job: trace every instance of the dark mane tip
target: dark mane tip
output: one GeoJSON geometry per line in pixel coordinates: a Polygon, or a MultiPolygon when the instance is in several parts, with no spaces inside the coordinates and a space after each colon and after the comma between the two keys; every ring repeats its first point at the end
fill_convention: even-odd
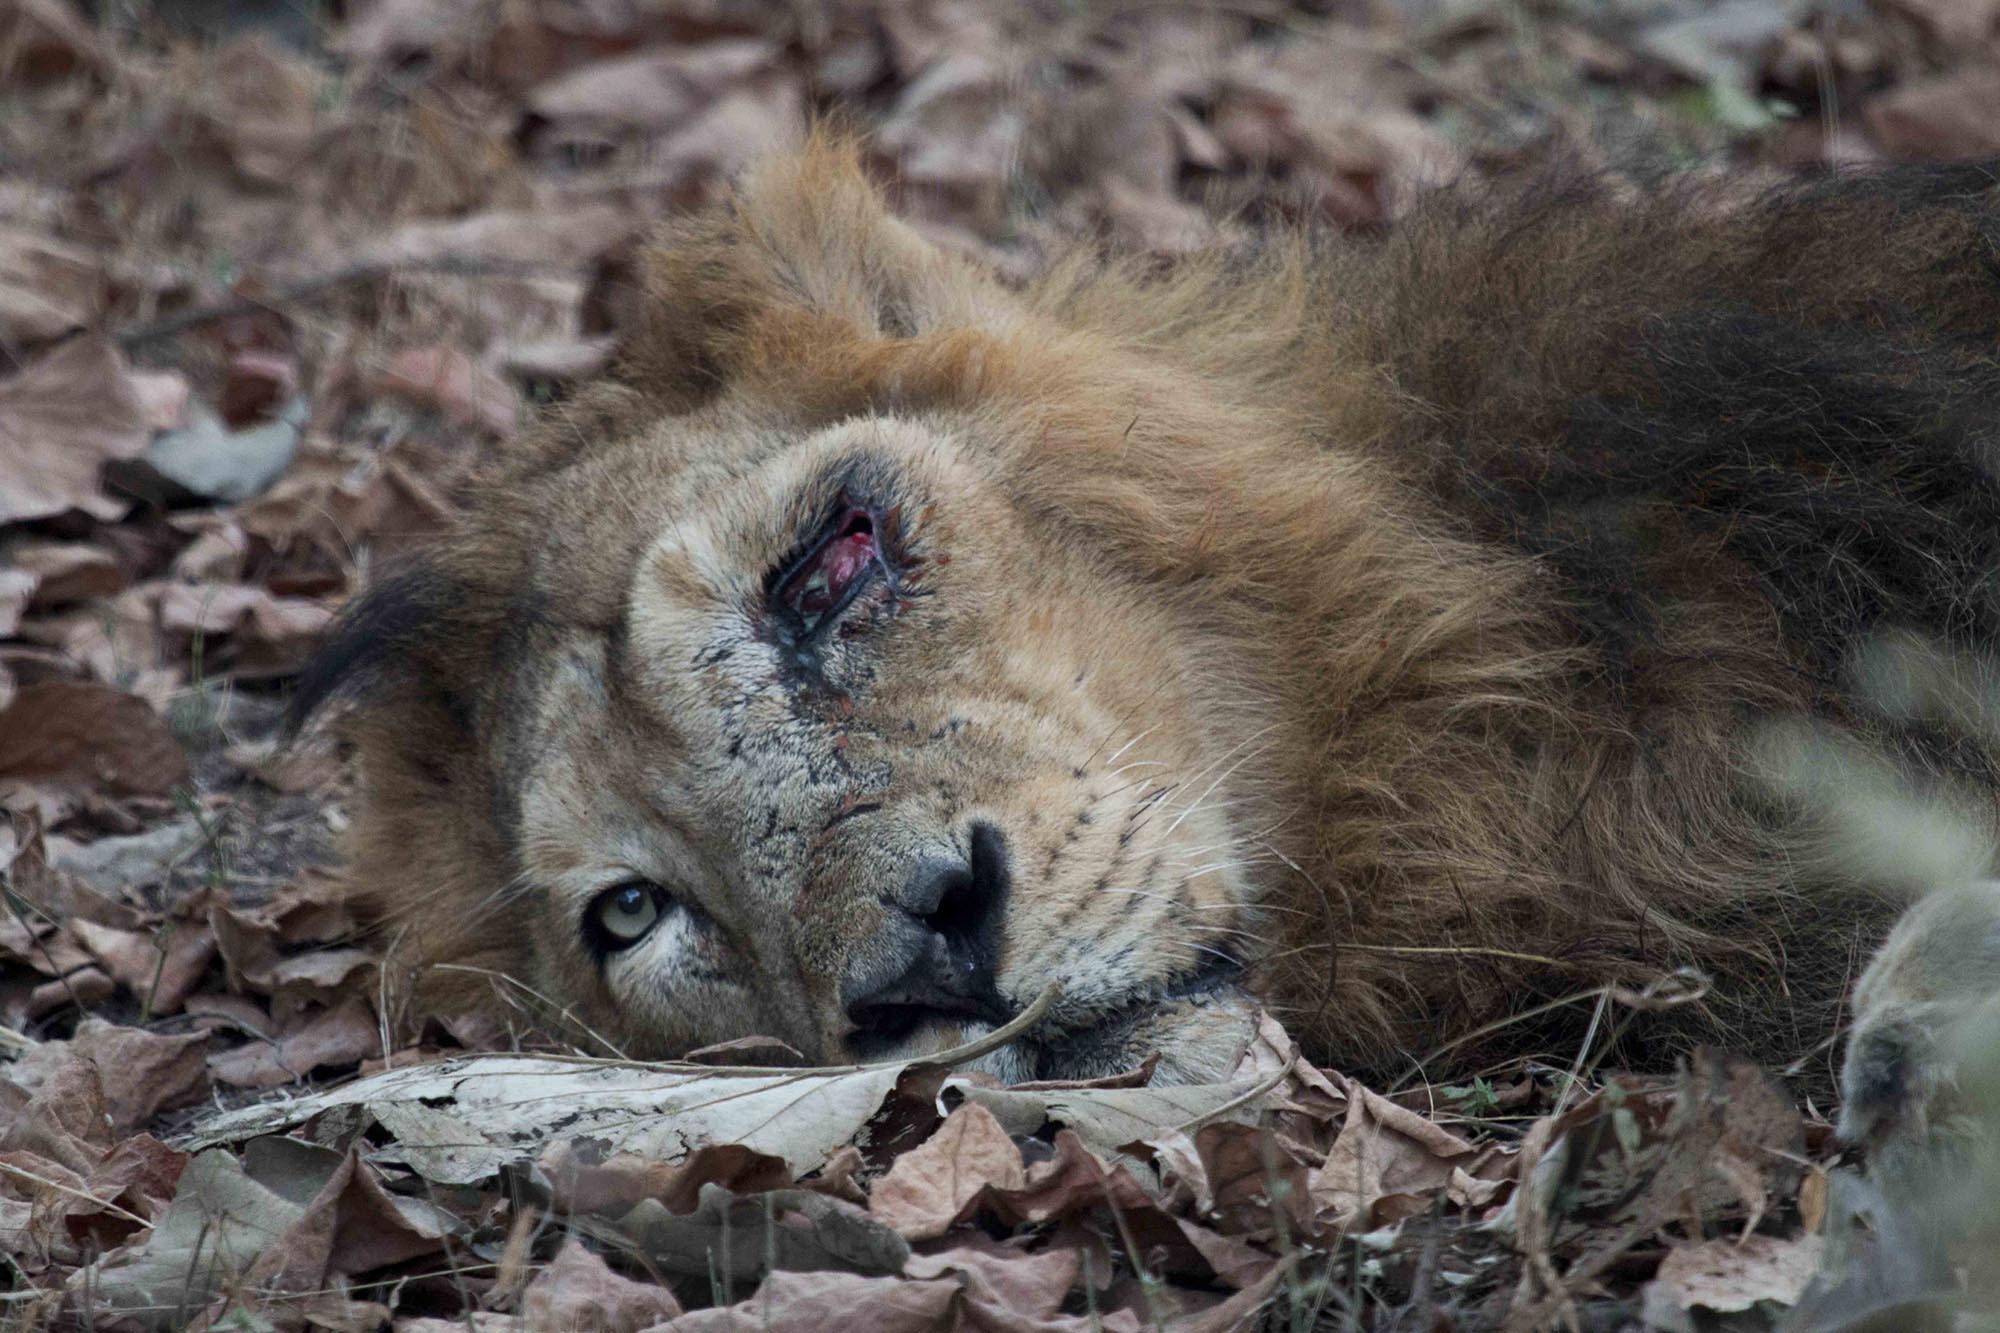
{"type": "Polygon", "coordinates": [[[446,630],[448,613],[458,600],[451,583],[433,564],[410,561],[377,580],[342,610],[301,672],[286,706],[282,727],[284,737],[294,739],[319,712],[331,704],[364,695],[389,678],[408,671],[422,646],[446,630]]]}

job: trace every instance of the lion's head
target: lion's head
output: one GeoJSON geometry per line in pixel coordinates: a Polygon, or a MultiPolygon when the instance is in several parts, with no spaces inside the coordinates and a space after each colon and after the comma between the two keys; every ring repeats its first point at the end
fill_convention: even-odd
{"type": "MultiPolygon", "coordinates": [[[[1062,991],[1045,1020],[991,1063],[1015,1077],[1106,1073],[1158,1048],[1167,1077],[1201,1077],[1233,1062],[1249,1022],[1241,975],[1258,932],[1254,867],[1281,863],[1266,789],[1278,685],[1230,648],[1243,607],[1281,611],[1294,592],[1257,552],[1306,549],[1343,477],[1248,467],[1245,452],[1287,431],[1273,411],[1217,393],[1185,358],[1145,355],[1146,330],[1123,329],[1060,275],[1024,294],[943,253],[888,216],[848,153],[824,146],[751,175],[729,208],[665,234],[650,255],[650,320],[611,379],[558,406],[483,480],[458,533],[360,603],[301,690],[306,704],[343,692],[363,777],[351,875],[435,989],[481,994],[517,979],[570,1021],[627,1054],[658,1056],[753,1033],[779,1037],[818,1061],[940,1050],[1007,1021],[1054,981],[1062,991]],[[1255,533],[1218,497],[1249,491],[1255,533]]],[[[1159,348],[1204,316],[1199,283],[1154,306],[1159,348]]]]}

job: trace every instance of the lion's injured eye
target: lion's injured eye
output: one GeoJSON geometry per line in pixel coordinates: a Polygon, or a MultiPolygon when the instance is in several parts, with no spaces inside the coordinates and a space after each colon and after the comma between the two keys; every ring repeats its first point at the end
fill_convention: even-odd
{"type": "Polygon", "coordinates": [[[873,515],[858,507],[848,507],[829,524],[818,541],[784,577],[775,590],[777,601],[797,615],[804,631],[810,633],[825,619],[840,610],[882,561],[873,515]]]}
{"type": "Polygon", "coordinates": [[[585,930],[594,945],[604,952],[621,950],[637,942],[653,929],[672,904],[665,891],[656,885],[641,881],[633,881],[616,886],[598,895],[588,907],[585,919],[585,930]]]}

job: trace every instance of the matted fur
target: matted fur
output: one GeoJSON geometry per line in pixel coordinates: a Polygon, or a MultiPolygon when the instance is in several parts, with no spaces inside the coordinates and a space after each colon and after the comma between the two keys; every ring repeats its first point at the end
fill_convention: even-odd
{"type": "Polygon", "coordinates": [[[2000,402],[2000,198],[1984,169],[1895,171],[1754,192],[1676,182],[1633,194],[1583,180],[1508,192],[1442,191],[1377,241],[1280,234],[1260,251],[1158,263],[1080,253],[1023,291],[941,253],[889,218],[847,147],[825,142],[752,171],[728,206],[664,230],[648,258],[649,321],[609,378],[550,410],[489,469],[459,530],[356,607],[299,694],[306,710],[343,691],[362,776],[349,851],[353,886],[417,959],[432,1003],[491,1002],[490,970],[514,976],[623,1049],[655,1055],[760,1026],[820,1057],[844,1052],[840,1000],[897,914],[883,876],[985,818],[1009,837],[1015,878],[1001,940],[1001,997],[1018,1005],[1054,976],[1075,998],[1017,1070],[1096,1071],[1156,1043],[1180,1077],[1203,1073],[1241,1005],[1170,998],[1196,954],[1227,952],[1325,1060],[1380,1065],[1429,1050],[1549,998],[1693,965],[1714,979],[1706,1014],[1764,1052],[1803,1053],[1832,1030],[1841,993],[1908,886],[1830,854],[1836,830],[1780,781],[1785,746],[1874,765],[1990,825],[1995,757],[1977,737],[1869,708],[1842,674],[1850,649],[1889,628],[1954,648],[1992,646],[2000,507],[1989,458],[2000,402]],[[928,585],[843,646],[837,688],[728,673],[764,647],[756,597],[808,506],[785,489],[852,455],[921,493],[907,513],[928,585]],[[606,965],[577,946],[579,904],[619,873],[671,882],[689,914],[676,954],[606,965]]]}

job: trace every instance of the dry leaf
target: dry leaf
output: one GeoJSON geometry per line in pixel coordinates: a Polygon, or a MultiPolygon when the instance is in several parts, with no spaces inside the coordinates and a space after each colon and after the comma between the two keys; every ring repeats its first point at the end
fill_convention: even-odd
{"type": "Polygon", "coordinates": [[[166,795],[189,780],[188,764],[178,742],[153,710],[136,697],[103,686],[47,680],[22,687],[0,717],[0,783],[33,783],[98,791],[113,795],[166,795]]]}
{"type": "Polygon", "coordinates": [[[14,1083],[37,1090],[55,1083],[58,1070],[68,1062],[84,1062],[96,1071],[102,1114],[114,1139],[137,1133],[161,1111],[201,1099],[207,1092],[206,1033],[168,1037],[87,1017],[69,1041],[42,1043],[16,1061],[7,1074],[14,1083]]]}
{"type": "Polygon", "coordinates": [[[186,925],[163,926],[147,932],[124,929],[75,918],[68,925],[78,941],[125,991],[143,1001],[147,1012],[156,1017],[178,1013],[217,955],[217,947],[213,935],[202,927],[186,925]]]}
{"type": "MultiPolygon", "coordinates": [[[[381,1120],[400,1114],[406,1127],[435,1118],[464,1145],[459,1162],[483,1162],[485,1174],[560,1146],[590,1140],[609,1151],[674,1163],[706,1144],[738,1144],[785,1160],[794,1177],[815,1169],[871,1119],[895,1084],[899,1067],[865,1068],[854,1072],[771,1075],[681,1072],[670,1067],[591,1066],[525,1056],[494,1055],[396,1070],[284,1104],[252,1107],[212,1119],[196,1133],[202,1146],[277,1131],[339,1106],[359,1106],[381,1120]]],[[[377,1160],[396,1160],[400,1150],[392,1144],[376,1153],[377,1160]]]]}
{"type": "Polygon", "coordinates": [[[946,1088],[986,1107],[1011,1134],[1034,1135],[1049,1121],[1073,1129],[1093,1151],[1113,1157],[1127,1144],[1145,1141],[1165,1128],[1200,1123],[1219,1114],[1243,1122],[1254,1122],[1264,1108],[1261,1103],[1241,1100],[1258,1085],[1253,1080],[1157,1087],[1083,1087],[1042,1091],[983,1087],[961,1078],[949,1081],[946,1088]]]}
{"type": "Polygon", "coordinates": [[[957,1325],[955,1306],[961,1289],[955,1280],[908,1281],[892,1277],[867,1277],[841,1272],[792,1273],[780,1271],[769,1275],[752,1299],[733,1305],[690,1312],[670,1324],[671,1333],[824,1333],[831,1329],[867,1330],[871,1333],[951,1333],[957,1325]]]}
{"type": "Polygon", "coordinates": [[[769,1271],[839,1271],[875,1274],[902,1273],[910,1257],[910,1246],[898,1234],[858,1208],[819,1192],[797,1189],[778,1190],[740,1197],[714,1184],[703,1186],[696,1208],[685,1216],[672,1215],[658,1200],[644,1200],[618,1220],[615,1238],[660,1272],[748,1287],[769,1271]]]}
{"type": "Polygon", "coordinates": [[[99,470],[106,462],[134,457],[146,448],[152,436],[145,407],[127,373],[123,358],[110,343],[94,338],[78,338],[56,348],[0,384],[0,455],[9,461],[0,474],[0,523],[52,516],[76,508],[104,517],[117,517],[124,509],[103,496],[99,488],[99,470]]]}
{"type": "Polygon", "coordinates": [[[886,1175],[872,1189],[869,1206],[872,1213],[910,1240],[931,1239],[947,1231],[967,1204],[986,1188],[1021,1189],[1027,1182],[1021,1155],[1005,1129],[983,1106],[969,1102],[955,1110],[926,1142],[898,1157],[886,1175]]]}
{"type": "Polygon", "coordinates": [[[1032,1254],[1020,1250],[966,1245],[911,1259],[904,1268],[905,1275],[921,1280],[958,1273],[966,1283],[968,1312],[974,1325],[1000,1330],[1020,1328],[1059,1318],[1061,1307],[1081,1274],[1081,1256],[1076,1250],[1055,1248],[1032,1254]]]}
{"type": "Polygon", "coordinates": [[[283,1234],[304,1210],[272,1186],[252,1178],[233,1154],[214,1150],[194,1156],[180,1177],[174,1199],[165,1216],[140,1244],[120,1250],[79,1271],[71,1280],[72,1291],[87,1291],[100,1312],[127,1311],[139,1327],[169,1329],[183,1323],[176,1312],[202,1308],[210,1294],[248,1268],[260,1252],[283,1234]]]}
{"type": "Polygon", "coordinates": [[[44,839],[49,866],[85,883],[109,900],[164,882],[173,868],[187,860],[207,838],[199,820],[189,817],[154,826],[140,833],[99,838],[89,842],[78,842],[57,834],[44,839]]]}
{"type": "Polygon", "coordinates": [[[739,1144],[705,1145],[675,1165],[623,1154],[601,1159],[587,1140],[579,1144],[560,1143],[543,1155],[539,1165],[551,1185],[553,1207],[566,1214],[619,1214],[645,1199],[654,1199],[675,1214],[693,1211],[703,1186],[717,1183],[735,1194],[756,1193],[790,1186],[793,1178],[782,1159],[751,1150],[739,1144]]]}
{"type": "Polygon", "coordinates": [[[379,1173],[351,1149],[286,1230],[263,1248],[246,1276],[259,1290],[273,1292],[312,1292],[323,1289],[334,1275],[355,1275],[441,1251],[454,1233],[462,1229],[448,1213],[424,1200],[393,1195],[383,1186],[379,1173]]]}
{"type": "Polygon", "coordinates": [[[1672,1248],[1662,1261],[1655,1277],[1645,1288],[1644,1299],[1648,1311],[1661,1307],[1677,1311],[1702,1309],[1721,1314],[1749,1310],[1764,1302],[1793,1305],[1819,1268],[1822,1245],[1819,1236],[1807,1235],[1789,1239],[1753,1234],[1738,1240],[1722,1238],[1672,1248]]]}
{"type": "Polygon", "coordinates": [[[99,1070],[94,1062],[55,1056],[42,1069],[38,1083],[32,1092],[8,1081],[0,1087],[0,1151],[35,1153],[84,1176],[96,1167],[114,1144],[99,1070]]]}
{"type": "Polygon", "coordinates": [[[272,1088],[303,1080],[321,1067],[351,1065],[382,1050],[382,1036],[370,1006],[360,999],[351,998],[302,1019],[271,1042],[254,1042],[210,1059],[210,1070],[217,1081],[235,1086],[255,1089],[272,1088]]]}
{"type": "Polygon", "coordinates": [[[663,1286],[637,1282],[614,1273],[603,1259],[573,1238],[566,1241],[551,1262],[538,1273],[522,1294],[521,1306],[524,1317],[535,1328],[573,1330],[577,1333],[638,1333],[683,1313],[672,1292],[663,1286]]]}

